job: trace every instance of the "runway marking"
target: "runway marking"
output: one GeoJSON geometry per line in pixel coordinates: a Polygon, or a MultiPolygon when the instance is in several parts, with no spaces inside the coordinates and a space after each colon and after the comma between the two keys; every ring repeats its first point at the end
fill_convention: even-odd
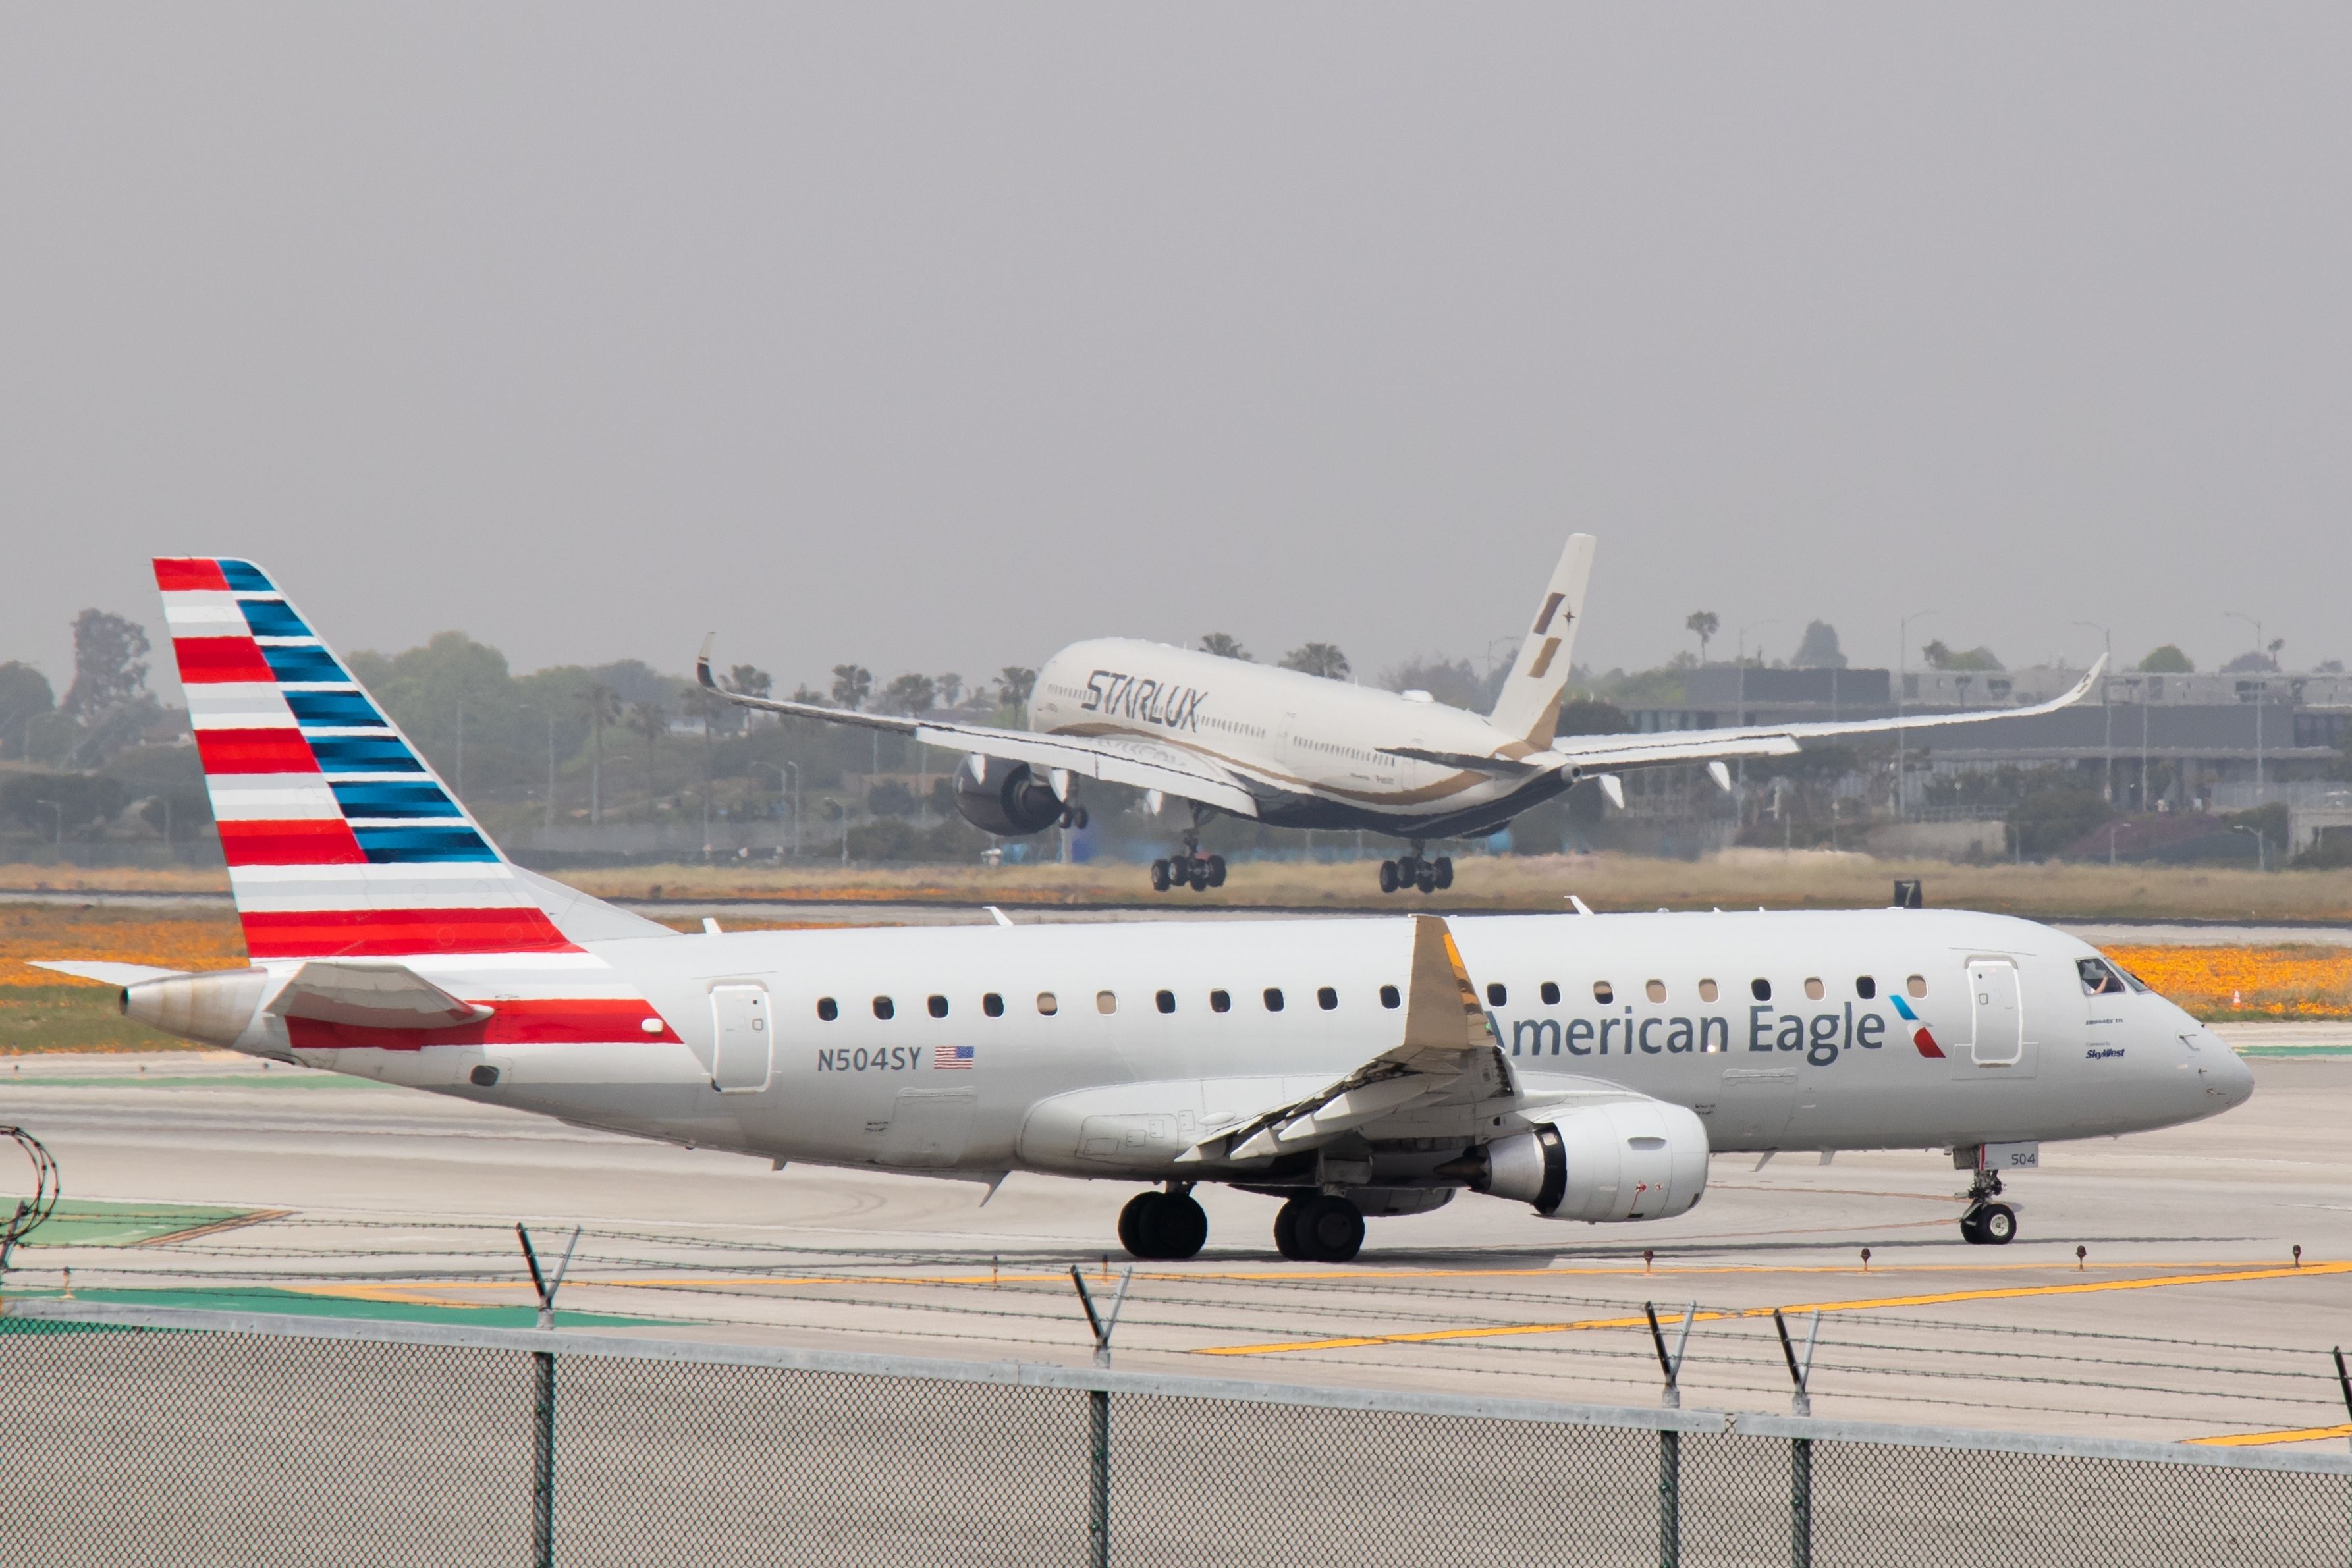
{"type": "MultiPolygon", "coordinates": [[[[2061,1284],[2016,1286],[1784,1305],[1778,1310],[1787,1313],[1843,1312],[2040,1296],[2054,1296],[2337,1274],[2352,1271],[2352,1263],[2341,1262],[2115,1280],[2076,1281],[2061,1284]]],[[[1520,1336],[1647,1325],[1643,1316],[1622,1316],[1546,1323],[1495,1324],[1372,1335],[1200,1348],[1190,1354],[1242,1356],[1520,1336]]],[[[1700,1312],[1695,1321],[1706,1322],[1769,1317],[1776,1309],[1761,1307],[1738,1310],[1700,1312]]]]}
{"type": "Polygon", "coordinates": [[[2342,1424],[2330,1427],[2216,1436],[2184,1439],[2190,1446],[2252,1447],[2320,1440],[2352,1437],[2352,1424],[2342,1424]]]}

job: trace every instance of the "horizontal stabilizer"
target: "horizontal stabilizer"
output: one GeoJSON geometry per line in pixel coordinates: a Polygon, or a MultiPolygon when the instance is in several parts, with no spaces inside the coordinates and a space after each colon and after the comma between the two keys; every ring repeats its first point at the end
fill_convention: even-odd
{"type": "Polygon", "coordinates": [[[74,977],[125,988],[140,982],[181,973],[173,969],[123,963],[94,961],[27,960],[29,967],[47,970],[74,977]]]}
{"type": "Polygon", "coordinates": [[[302,965],[267,1009],[280,1016],[355,1027],[402,1029],[441,1029],[478,1022],[490,1017],[494,1009],[463,1001],[401,965],[313,959],[302,965]]]}

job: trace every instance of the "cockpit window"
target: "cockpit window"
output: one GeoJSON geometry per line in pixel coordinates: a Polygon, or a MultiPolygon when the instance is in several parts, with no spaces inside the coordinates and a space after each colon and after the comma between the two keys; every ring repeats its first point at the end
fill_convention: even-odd
{"type": "Polygon", "coordinates": [[[2127,988],[2122,975],[2103,958],[2089,957],[2077,960],[2078,973],[2084,994],[2092,996],[2124,994],[2127,988]]]}

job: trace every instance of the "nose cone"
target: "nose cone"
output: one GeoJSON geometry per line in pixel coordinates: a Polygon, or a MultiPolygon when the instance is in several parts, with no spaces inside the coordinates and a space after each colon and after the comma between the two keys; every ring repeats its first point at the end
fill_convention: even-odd
{"type": "Polygon", "coordinates": [[[2201,1113],[2211,1114],[2242,1104],[2253,1093],[2254,1081],[2251,1067],[2218,1035],[2201,1024],[2188,1020],[2179,1032],[2183,1043],[2189,1047],[2201,1113]]]}
{"type": "Polygon", "coordinates": [[[2243,1103],[2254,1092],[2254,1078],[2249,1064],[2209,1030],[2208,1036],[2223,1054],[2223,1061],[2210,1073],[2213,1087],[2219,1090],[2225,1099],[2225,1109],[2243,1103]]]}

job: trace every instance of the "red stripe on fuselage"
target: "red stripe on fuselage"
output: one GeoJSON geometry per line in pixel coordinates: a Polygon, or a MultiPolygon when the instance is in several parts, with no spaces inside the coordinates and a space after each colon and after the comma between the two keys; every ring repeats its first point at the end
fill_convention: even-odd
{"type": "Polygon", "coordinates": [[[249,955],[256,959],[280,957],[579,951],[537,907],[436,909],[361,909],[304,912],[244,911],[241,917],[249,955]]]}
{"type": "Polygon", "coordinates": [[[206,558],[155,558],[152,562],[159,589],[164,591],[227,591],[228,585],[216,559],[206,558]]]}
{"type": "Polygon", "coordinates": [[[679,1042],[679,1036],[666,1026],[658,1036],[643,1030],[643,1021],[657,1016],[644,1000],[548,998],[481,1002],[497,1009],[492,1017],[478,1023],[446,1029],[387,1029],[329,1023],[296,1018],[286,1019],[291,1044],[296,1050],[374,1049],[409,1051],[438,1045],[638,1043],[679,1042]]]}
{"type": "Polygon", "coordinates": [[[252,637],[218,637],[174,638],[173,646],[183,684],[275,683],[276,676],[252,637]]]}
{"type": "Polygon", "coordinates": [[[230,866],[365,864],[366,859],[351,827],[341,819],[309,821],[224,821],[216,823],[226,862],[230,866]]]}
{"type": "Polygon", "coordinates": [[[264,774],[316,774],[320,770],[311,749],[299,730],[291,727],[200,730],[194,733],[204,771],[208,775],[264,774]]]}

